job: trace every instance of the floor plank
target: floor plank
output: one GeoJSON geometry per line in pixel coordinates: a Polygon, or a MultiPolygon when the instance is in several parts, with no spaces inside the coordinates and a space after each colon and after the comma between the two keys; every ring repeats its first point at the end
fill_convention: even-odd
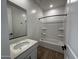
{"type": "Polygon", "coordinates": [[[64,54],[60,53],[56,51],[54,51],[50,49],[40,46],[38,46],[37,51],[38,49],[37,53],[38,51],[37,55],[37,59],[64,59],[64,54]]]}

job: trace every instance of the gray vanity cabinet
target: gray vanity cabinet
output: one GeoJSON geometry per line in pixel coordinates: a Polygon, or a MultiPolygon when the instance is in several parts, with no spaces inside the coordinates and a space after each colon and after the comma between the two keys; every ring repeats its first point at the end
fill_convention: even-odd
{"type": "Polygon", "coordinates": [[[33,46],[21,54],[17,57],[14,59],[37,59],[37,44],[33,46]]]}

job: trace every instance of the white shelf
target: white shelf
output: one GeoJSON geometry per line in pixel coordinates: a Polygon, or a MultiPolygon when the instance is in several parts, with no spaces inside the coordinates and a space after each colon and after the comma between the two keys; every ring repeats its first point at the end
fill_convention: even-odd
{"type": "Polygon", "coordinates": [[[58,35],[58,37],[64,37],[64,35],[58,35]]]}
{"type": "Polygon", "coordinates": [[[42,33],[40,34],[46,35],[46,33],[42,33]]]}
{"type": "Polygon", "coordinates": [[[40,28],[43,30],[47,30],[47,28],[40,28]]]}
{"type": "Polygon", "coordinates": [[[57,30],[61,31],[64,31],[64,28],[60,28],[57,30]]]}

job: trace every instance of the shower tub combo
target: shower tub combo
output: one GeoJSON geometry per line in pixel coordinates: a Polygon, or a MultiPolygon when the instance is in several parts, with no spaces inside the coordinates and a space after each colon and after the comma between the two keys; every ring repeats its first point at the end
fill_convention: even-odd
{"type": "Polygon", "coordinates": [[[41,31],[41,38],[39,42],[39,45],[53,50],[57,51],[61,53],[64,53],[63,49],[65,48],[66,49],[65,45],[64,44],[64,40],[65,42],[64,37],[65,39],[64,35],[64,31],[65,27],[64,29],[65,21],[67,14],[60,14],[58,15],[54,15],[43,17],[39,19],[41,23],[42,24],[40,29],[41,31]],[[55,38],[55,39],[54,40],[54,38],[55,38]]]}

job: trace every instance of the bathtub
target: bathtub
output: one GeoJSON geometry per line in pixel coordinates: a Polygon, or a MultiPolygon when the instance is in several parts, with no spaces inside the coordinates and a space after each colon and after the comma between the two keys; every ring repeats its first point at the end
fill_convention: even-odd
{"type": "Polygon", "coordinates": [[[52,39],[47,40],[49,39],[45,39],[41,40],[40,38],[39,45],[44,47],[47,48],[57,51],[61,53],[64,53],[63,49],[62,51],[62,46],[64,46],[64,45],[63,41],[55,39],[50,40],[52,39]]]}

